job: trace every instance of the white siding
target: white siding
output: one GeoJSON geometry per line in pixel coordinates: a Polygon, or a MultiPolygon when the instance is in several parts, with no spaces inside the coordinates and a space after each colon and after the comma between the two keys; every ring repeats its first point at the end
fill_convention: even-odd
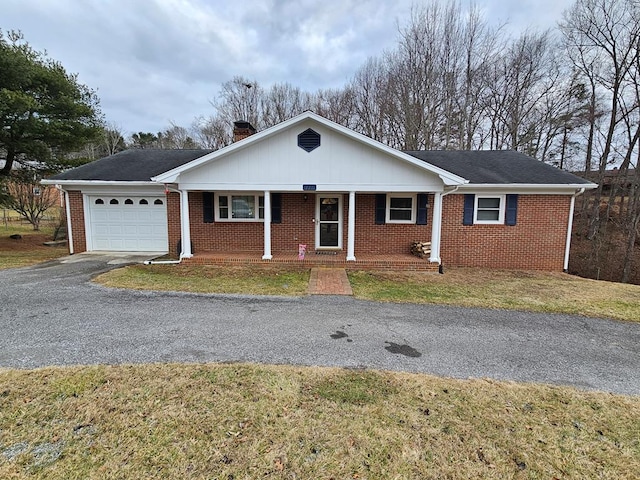
{"type": "Polygon", "coordinates": [[[275,189],[283,191],[301,191],[303,183],[317,185],[319,191],[337,191],[355,189],[359,191],[438,191],[442,189],[442,181],[433,173],[398,159],[328,128],[312,120],[307,120],[290,128],[189,171],[183,172],[179,179],[180,188],[220,190],[275,189]],[[297,146],[297,135],[310,127],[321,135],[321,146],[309,153],[297,146]]]}

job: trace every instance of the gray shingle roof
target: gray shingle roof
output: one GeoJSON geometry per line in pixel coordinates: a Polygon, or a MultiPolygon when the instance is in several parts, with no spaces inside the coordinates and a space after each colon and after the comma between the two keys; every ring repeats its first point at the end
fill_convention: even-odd
{"type": "MultiPolygon", "coordinates": [[[[471,184],[589,184],[589,181],[541,162],[521,153],[513,151],[406,151],[407,154],[469,180],[471,184]]],[[[170,150],[152,149],[131,149],[95,161],[51,177],[51,180],[143,181],[148,181],[153,177],[201,157],[213,151],[205,149],[174,149],[170,150]]]]}
{"type": "Polygon", "coordinates": [[[589,181],[518,152],[505,150],[495,151],[482,150],[480,151],[408,151],[404,152],[425,162],[443,169],[469,180],[471,184],[575,184],[589,184],[589,181]]]}
{"type": "Polygon", "coordinates": [[[50,180],[91,180],[114,181],[149,181],[151,177],[165,172],[203,156],[213,151],[205,149],[174,149],[170,150],[154,149],[131,149],[95,161],[53,176],[50,180]]]}

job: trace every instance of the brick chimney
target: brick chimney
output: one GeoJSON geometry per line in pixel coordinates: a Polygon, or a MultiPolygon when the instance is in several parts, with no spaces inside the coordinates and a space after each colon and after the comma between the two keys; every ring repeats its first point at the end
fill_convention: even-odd
{"type": "Polygon", "coordinates": [[[256,129],[248,121],[241,120],[234,122],[233,135],[233,143],[244,139],[256,133],[256,129]]]}

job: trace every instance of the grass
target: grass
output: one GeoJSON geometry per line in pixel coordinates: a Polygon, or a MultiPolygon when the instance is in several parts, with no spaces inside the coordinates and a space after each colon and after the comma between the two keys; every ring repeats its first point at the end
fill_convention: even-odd
{"type": "MultiPolygon", "coordinates": [[[[640,322],[640,286],[592,280],[561,273],[451,268],[443,275],[418,272],[349,272],[349,278],[356,298],[387,302],[423,303],[457,305],[470,307],[512,309],[550,313],[564,313],[640,322]]],[[[111,271],[99,277],[97,281],[107,286],[140,289],[183,291],[206,293],[236,293],[282,295],[305,295],[307,289],[308,273],[283,269],[268,269],[237,267],[155,265],[151,266],[134,266],[111,271]]]]}
{"type": "Polygon", "coordinates": [[[43,242],[51,240],[53,236],[54,227],[42,226],[39,231],[34,231],[32,225],[22,225],[12,222],[5,226],[0,224],[0,269],[14,268],[31,265],[63,256],[68,254],[67,246],[51,247],[44,246],[43,242]],[[18,234],[23,237],[18,240],[8,238],[14,234],[18,234]]]}
{"type": "Polygon", "coordinates": [[[561,273],[467,269],[450,269],[443,275],[435,275],[413,272],[355,272],[348,274],[355,295],[360,298],[380,301],[443,304],[471,307],[509,309],[551,313],[564,313],[640,322],[640,286],[592,280],[561,273]]]}
{"type": "Polygon", "coordinates": [[[75,478],[305,479],[310,478],[362,479],[573,478],[635,478],[640,468],[640,398],[555,387],[479,380],[452,380],[417,374],[242,364],[226,365],[159,365],[50,368],[31,371],[7,370],[0,372],[0,478],[70,479],[75,478]]]}
{"type": "Polygon", "coordinates": [[[157,265],[146,266],[136,265],[121,269],[113,270],[98,277],[96,281],[106,286],[134,289],[172,291],[184,291],[196,293],[213,293],[263,295],[302,295],[306,293],[309,279],[309,271],[297,271],[275,268],[266,269],[262,268],[240,267],[222,268],[211,266],[157,265]]]}

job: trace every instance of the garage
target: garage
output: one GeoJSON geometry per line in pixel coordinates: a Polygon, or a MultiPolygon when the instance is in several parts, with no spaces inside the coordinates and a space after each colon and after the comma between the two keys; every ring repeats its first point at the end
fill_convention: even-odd
{"type": "Polygon", "coordinates": [[[162,196],[127,196],[96,195],[85,197],[88,204],[87,233],[87,249],[91,251],[99,251],[164,252],[168,251],[168,239],[166,198],[162,196]]]}

